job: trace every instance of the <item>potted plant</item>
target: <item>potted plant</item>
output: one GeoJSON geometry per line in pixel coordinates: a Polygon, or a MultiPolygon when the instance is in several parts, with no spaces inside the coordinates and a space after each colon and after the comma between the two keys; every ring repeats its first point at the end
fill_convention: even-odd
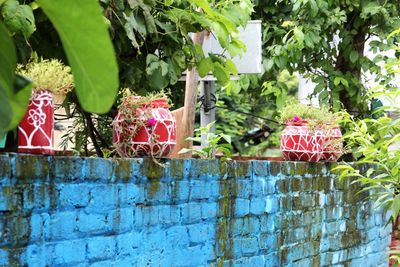
{"type": "Polygon", "coordinates": [[[318,108],[302,104],[298,102],[290,101],[280,112],[280,122],[286,125],[281,135],[281,140],[280,149],[286,160],[316,162],[321,160],[326,161],[337,161],[341,155],[343,146],[340,139],[342,135],[339,127],[336,122],[338,115],[329,111],[326,107],[322,107],[318,108]]]}
{"type": "Polygon", "coordinates": [[[54,119],[53,96],[59,98],[66,95],[73,87],[73,79],[70,68],[64,65],[58,60],[53,59],[51,60],[42,60],[30,63],[24,66],[18,66],[18,73],[32,80],[33,86],[32,95],[26,113],[18,127],[18,152],[37,154],[53,154],[53,132],[54,119]]]}
{"type": "Polygon", "coordinates": [[[113,124],[113,142],[117,152],[122,157],[134,157],[151,156],[153,159],[167,156],[172,150],[176,143],[176,123],[174,118],[169,109],[168,99],[163,92],[158,94],[145,96],[129,95],[122,98],[121,103],[118,108],[118,113],[114,119],[113,124]]]}

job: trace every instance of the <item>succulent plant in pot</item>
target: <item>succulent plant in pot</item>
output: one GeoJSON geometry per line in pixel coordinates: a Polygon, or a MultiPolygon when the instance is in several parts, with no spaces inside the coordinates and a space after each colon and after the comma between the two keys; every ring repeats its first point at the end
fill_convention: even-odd
{"type": "Polygon", "coordinates": [[[51,60],[41,60],[37,62],[32,62],[22,66],[18,66],[18,73],[32,80],[33,86],[32,95],[25,115],[18,127],[18,151],[23,153],[42,154],[53,154],[53,132],[54,119],[53,96],[57,98],[64,97],[73,87],[73,79],[70,68],[64,65],[58,60],[53,59],[51,60]]]}
{"type": "Polygon", "coordinates": [[[117,152],[122,157],[136,157],[149,156],[154,159],[167,156],[172,150],[176,143],[176,123],[172,114],[169,110],[169,105],[167,97],[163,92],[145,97],[134,95],[127,95],[121,99],[121,103],[118,108],[118,113],[113,122],[113,142],[117,152]]]}
{"type": "Polygon", "coordinates": [[[281,143],[280,148],[286,160],[315,162],[320,161],[337,161],[342,154],[343,146],[340,139],[342,135],[339,127],[336,122],[338,118],[338,115],[329,111],[326,107],[315,107],[302,104],[297,101],[291,100],[280,112],[280,122],[286,125],[281,135],[281,143]]]}

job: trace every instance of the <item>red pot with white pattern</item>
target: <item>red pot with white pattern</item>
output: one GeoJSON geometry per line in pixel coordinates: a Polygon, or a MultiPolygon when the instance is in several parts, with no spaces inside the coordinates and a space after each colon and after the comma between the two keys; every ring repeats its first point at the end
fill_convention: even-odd
{"type": "Polygon", "coordinates": [[[317,162],[321,159],[323,152],[323,146],[324,136],[323,131],[316,128],[310,128],[307,121],[301,119],[295,122],[288,121],[281,135],[281,140],[280,149],[283,155],[286,160],[295,161],[300,161],[317,162]]]}
{"type": "Polygon", "coordinates": [[[326,130],[324,132],[324,137],[322,145],[323,154],[322,152],[321,160],[326,161],[330,161],[335,162],[339,159],[343,152],[343,144],[341,140],[342,135],[341,131],[339,127],[335,126],[328,125],[326,130]]]}
{"type": "Polygon", "coordinates": [[[129,104],[125,105],[123,104],[140,99],[138,96],[129,96],[124,99],[119,111],[113,122],[113,142],[117,152],[122,157],[135,157],[150,156],[156,158],[166,157],[172,150],[176,143],[176,124],[175,119],[169,109],[168,101],[163,98],[151,100],[132,109],[127,108],[129,104]]]}
{"type": "Polygon", "coordinates": [[[48,91],[41,91],[39,92],[34,92],[28,106],[25,114],[18,127],[18,152],[22,153],[39,154],[45,154],[50,155],[54,154],[53,145],[53,141],[54,129],[53,131],[54,120],[53,116],[54,112],[52,101],[52,94],[48,91]]]}
{"type": "Polygon", "coordinates": [[[280,149],[283,155],[286,160],[315,162],[322,161],[337,161],[342,154],[343,149],[343,145],[341,140],[342,134],[339,127],[330,125],[314,126],[310,127],[307,120],[299,119],[298,117],[293,121],[288,120],[281,136],[281,142],[280,149]]]}

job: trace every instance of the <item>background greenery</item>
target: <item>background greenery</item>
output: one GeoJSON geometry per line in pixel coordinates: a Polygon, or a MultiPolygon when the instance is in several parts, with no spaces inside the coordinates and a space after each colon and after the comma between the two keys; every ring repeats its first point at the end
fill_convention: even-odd
{"type": "MultiPolygon", "coordinates": [[[[218,79],[217,131],[231,135],[235,148],[242,154],[263,155],[265,148],[278,145],[279,125],[267,119],[275,120],[278,111],[285,103],[289,96],[295,96],[297,89],[297,73],[309,78],[317,84],[315,91],[321,103],[334,110],[344,107],[351,113],[361,117],[369,117],[369,108],[363,76],[367,71],[375,75],[377,84],[393,89],[392,72],[381,73],[381,65],[390,63],[394,60],[382,54],[376,54],[372,59],[365,56],[365,49],[367,42],[373,52],[389,51],[398,41],[398,35],[387,36],[400,26],[398,1],[357,0],[353,1],[331,0],[276,1],[200,0],[159,1],[153,0],[92,0],[82,6],[81,1],[75,0],[60,2],[45,0],[0,0],[0,26],[1,50],[11,49],[10,40],[2,40],[11,36],[16,51],[6,52],[15,55],[13,62],[27,63],[33,55],[59,59],[72,66],[77,89],[67,97],[68,114],[76,118],[74,128],[79,129],[77,138],[71,135],[67,137],[75,141],[76,151],[87,151],[88,138],[98,146],[98,155],[105,149],[111,149],[110,129],[109,124],[118,103],[117,88],[129,87],[140,95],[151,91],[170,90],[175,109],[183,104],[184,82],[177,82],[183,71],[196,65],[202,76],[211,71],[218,79]],[[231,62],[219,54],[206,58],[201,49],[192,43],[187,33],[204,29],[212,30],[224,48],[232,55],[240,54],[244,46],[238,38],[237,27],[246,25],[251,13],[252,19],[261,19],[263,24],[263,71],[261,75],[242,76],[238,82],[229,82],[229,74],[236,74],[236,69],[231,62]],[[267,124],[273,133],[269,139],[256,145],[251,142],[243,143],[236,141],[245,133],[255,128],[264,128],[267,124]],[[73,54],[77,48],[82,58],[87,63],[82,70],[73,54]],[[104,54],[107,64],[99,63],[96,56],[104,54]],[[87,31],[82,30],[82,22],[89,25],[87,31]],[[91,112],[107,114],[97,116],[91,112]],[[108,27],[109,37],[104,32],[108,27]],[[111,40],[112,50],[107,40],[111,40]]],[[[2,120],[1,129],[12,129],[22,115],[29,96],[29,90],[2,89],[0,111],[6,119],[2,120]],[[11,118],[8,114],[18,114],[11,118]]],[[[8,88],[14,79],[12,63],[8,71],[8,88]]]]}

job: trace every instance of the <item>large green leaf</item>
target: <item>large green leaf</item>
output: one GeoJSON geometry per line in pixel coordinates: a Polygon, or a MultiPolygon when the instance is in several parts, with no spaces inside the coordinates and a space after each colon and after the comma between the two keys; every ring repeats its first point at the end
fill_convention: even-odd
{"type": "Polygon", "coordinates": [[[40,6],[52,22],[60,36],[69,62],[72,68],[77,95],[82,106],[86,111],[98,113],[104,113],[108,111],[114,102],[116,97],[118,86],[118,69],[114,52],[105,21],[102,14],[101,9],[96,0],[37,0],[40,6]]]}
{"type": "Polygon", "coordinates": [[[22,76],[16,75],[13,86],[14,94],[9,98],[9,102],[12,109],[12,117],[10,123],[6,129],[8,131],[14,129],[18,124],[21,120],[25,114],[28,103],[31,96],[32,89],[33,83],[22,76]]]}
{"type": "Polygon", "coordinates": [[[0,67],[1,65],[0,72],[0,90],[4,91],[7,95],[11,94],[12,90],[12,84],[14,79],[14,75],[16,66],[16,51],[12,40],[6,28],[0,20],[0,67]]]}
{"type": "Polygon", "coordinates": [[[0,20],[0,99],[0,134],[12,129],[15,128],[25,113],[26,108],[31,92],[31,83],[19,76],[15,77],[16,57],[16,53],[14,45],[10,36],[7,30],[0,20]]]}
{"type": "Polygon", "coordinates": [[[31,7],[27,5],[20,5],[17,0],[7,0],[4,4],[1,11],[4,21],[8,28],[13,33],[21,32],[25,37],[25,38],[29,38],[30,36],[36,29],[34,16],[31,7]]]}

